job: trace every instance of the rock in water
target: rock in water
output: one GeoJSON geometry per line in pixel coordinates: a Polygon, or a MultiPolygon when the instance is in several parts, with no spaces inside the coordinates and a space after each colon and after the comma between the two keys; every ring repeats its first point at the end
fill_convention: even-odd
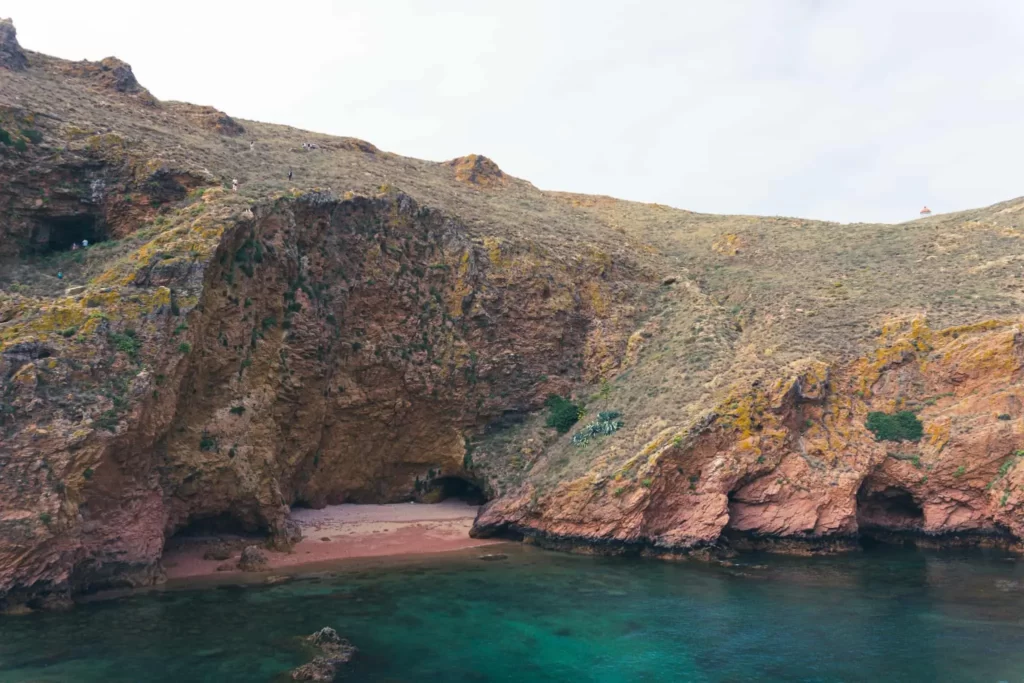
{"type": "Polygon", "coordinates": [[[306,641],[322,653],[314,658],[309,662],[293,670],[291,676],[293,680],[302,681],[331,681],[335,680],[339,666],[350,661],[357,649],[330,627],[325,627],[306,638],[306,641]]]}
{"type": "Polygon", "coordinates": [[[260,547],[254,545],[244,548],[237,566],[241,571],[261,571],[265,570],[270,566],[266,555],[260,547]]]}
{"type": "Polygon", "coordinates": [[[0,67],[15,71],[19,71],[24,70],[27,66],[27,59],[17,39],[16,30],[11,19],[0,19],[0,67]]]}
{"type": "Polygon", "coordinates": [[[307,640],[316,646],[321,648],[339,645],[343,642],[336,630],[330,627],[325,627],[307,637],[307,640]]]}
{"type": "Polygon", "coordinates": [[[323,657],[316,657],[310,662],[294,669],[291,673],[291,679],[298,681],[310,681],[327,682],[334,681],[337,673],[337,666],[323,657]]]}

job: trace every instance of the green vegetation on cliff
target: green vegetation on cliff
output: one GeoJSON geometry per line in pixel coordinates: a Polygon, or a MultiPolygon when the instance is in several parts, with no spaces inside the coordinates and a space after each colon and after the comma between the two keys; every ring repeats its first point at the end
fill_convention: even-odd
{"type": "Polygon", "coordinates": [[[889,414],[882,412],[872,412],[868,414],[866,425],[869,430],[873,432],[877,440],[884,441],[919,441],[923,434],[923,425],[914,413],[910,411],[901,411],[894,414],[889,414]]]}
{"type": "Polygon", "coordinates": [[[553,394],[547,398],[546,404],[549,410],[548,416],[546,422],[546,426],[556,429],[560,433],[566,433],[577,423],[581,415],[581,408],[567,399],[566,398],[553,394]]]}

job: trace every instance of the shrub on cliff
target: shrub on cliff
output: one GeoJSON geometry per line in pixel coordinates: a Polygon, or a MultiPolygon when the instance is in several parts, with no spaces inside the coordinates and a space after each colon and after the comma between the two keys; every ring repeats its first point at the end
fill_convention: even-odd
{"type": "Polygon", "coordinates": [[[141,341],[136,337],[136,332],[132,329],[127,329],[122,333],[111,333],[109,336],[112,343],[120,350],[134,360],[137,356],[138,352],[142,345],[141,341]]]}
{"type": "Polygon", "coordinates": [[[546,404],[549,409],[549,413],[546,422],[546,426],[555,428],[560,433],[564,433],[570,430],[580,418],[580,407],[568,400],[558,395],[552,394],[547,399],[546,404]]]}
{"type": "Polygon", "coordinates": [[[573,435],[572,440],[573,444],[580,446],[586,445],[592,437],[610,435],[624,426],[624,422],[618,419],[621,414],[617,411],[607,411],[599,413],[597,420],[583,427],[580,431],[573,435]]]}
{"type": "Polygon", "coordinates": [[[866,424],[867,428],[874,433],[876,440],[895,441],[918,441],[923,433],[923,425],[912,411],[901,411],[894,414],[889,414],[882,412],[869,412],[866,424]]]}

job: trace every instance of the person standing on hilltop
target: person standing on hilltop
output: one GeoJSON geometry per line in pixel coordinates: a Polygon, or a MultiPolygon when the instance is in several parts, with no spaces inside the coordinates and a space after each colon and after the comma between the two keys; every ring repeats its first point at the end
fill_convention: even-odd
{"type": "Polygon", "coordinates": [[[254,141],[250,141],[250,152],[254,152],[255,150],[255,143],[254,141]]]}
{"type": "Polygon", "coordinates": [[[288,176],[287,176],[289,181],[291,181],[293,177],[293,173],[292,169],[289,169],[288,176]]]}

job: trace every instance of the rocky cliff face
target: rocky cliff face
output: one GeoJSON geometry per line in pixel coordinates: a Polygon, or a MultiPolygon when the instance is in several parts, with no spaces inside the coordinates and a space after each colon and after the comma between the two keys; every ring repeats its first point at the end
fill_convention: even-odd
{"type": "MultiPolygon", "coordinates": [[[[444,477],[474,480],[466,461],[465,435],[499,413],[535,409],[549,391],[564,391],[579,375],[580,358],[594,312],[574,293],[588,273],[568,274],[541,257],[489,251],[473,243],[460,223],[399,193],[340,200],[327,193],[311,193],[244,207],[233,197],[215,188],[164,230],[87,284],[47,300],[14,295],[5,302],[1,374],[5,377],[2,546],[0,552],[3,585],[47,594],[154,578],[165,538],[195,520],[215,518],[249,529],[266,529],[281,548],[295,539],[285,519],[290,504],[399,501],[421,496],[444,477]]],[[[629,288],[629,283],[611,280],[603,289],[629,288]]]]}
{"type": "Polygon", "coordinates": [[[555,546],[579,545],[670,554],[725,544],[813,551],[855,546],[860,533],[886,538],[895,533],[934,543],[993,543],[1016,547],[1021,537],[1020,501],[1022,436],[1020,375],[1024,342],[1019,321],[995,322],[934,332],[918,321],[888,329],[878,351],[849,363],[804,362],[770,384],[742,387],[684,431],[660,433],[622,466],[594,469],[579,479],[563,482],[539,500],[530,487],[492,503],[477,519],[477,535],[514,532],[555,546]],[[890,413],[915,411],[925,431],[919,440],[881,441],[865,426],[870,411],[890,413]]]}
{"type": "Polygon", "coordinates": [[[76,591],[158,581],[164,541],[190,525],[209,523],[262,531],[281,549],[296,540],[286,518],[290,505],[437,499],[452,481],[479,487],[492,500],[478,518],[475,534],[512,534],[555,546],[663,554],[756,546],[805,551],[849,548],[861,535],[1016,545],[1022,534],[1017,461],[1022,458],[1019,320],[1021,263],[1013,256],[1024,236],[1024,201],[898,226],[845,226],[792,219],[706,216],[660,206],[540,191],[477,154],[440,164],[399,157],[364,142],[234,119],[212,108],[154,100],[123,61],[69,63],[20,49],[12,25],[0,23],[0,479],[0,607],[59,605],[76,591]],[[913,413],[923,426],[922,438],[886,441],[868,428],[869,414],[913,413]],[[578,407],[564,434],[545,426],[545,400],[554,393],[578,407]]]}

